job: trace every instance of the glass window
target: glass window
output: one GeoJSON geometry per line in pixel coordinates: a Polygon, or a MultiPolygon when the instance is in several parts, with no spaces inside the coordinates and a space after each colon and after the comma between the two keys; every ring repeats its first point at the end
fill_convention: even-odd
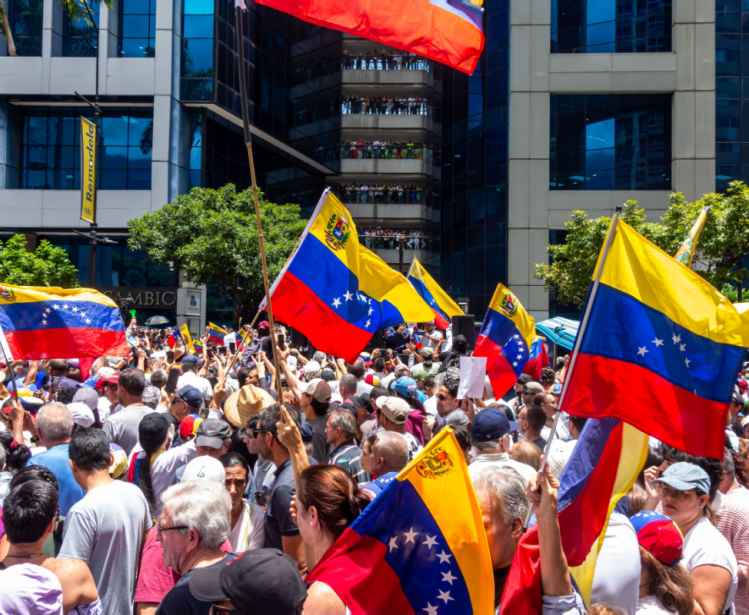
{"type": "MultiPolygon", "coordinates": [[[[92,119],[88,108],[55,108],[32,108],[25,112],[24,124],[21,187],[27,189],[50,189],[71,190],[80,188],[80,116],[92,119]]],[[[105,108],[101,120],[101,131],[99,145],[99,189],[126,189],[151,190],[152,109],[134,108],[105,108]]]]}
{"type": "Polygon", "coordinates": [[[87,2],[90,11],[90,15],[83,3],[76,3],[81,14],[76,18],[71,17],[67,12],[63,10],[63,26],[62,49],[64,57],[95,57],[98,47],[99,2],[87,2]]]}
{"type": "Polygon", "coordinates": [[[670,189],[671,141],[671,95],[617,95],[551,96],[550,140],[554,145],[550,158],[550,190],[563,190],[670,189]]]}
{"type": "Polygon", "coordinates": [[[551,0],[551,53],[597,53],[671,52],[672,0],[551,0]]]}
{"type": "Polygon", "coordinates": [[[6,5],[8,12],[8,18],[18,56],[42,56],[42,28],[43,0],[10,0],[6,5]]]}
{"type": "Polygon", "coordinates": [[[120,31],[118,52],[120,57],[155,57],[155,36],[156,0],[119,0],[120,20],[120,31]]]}

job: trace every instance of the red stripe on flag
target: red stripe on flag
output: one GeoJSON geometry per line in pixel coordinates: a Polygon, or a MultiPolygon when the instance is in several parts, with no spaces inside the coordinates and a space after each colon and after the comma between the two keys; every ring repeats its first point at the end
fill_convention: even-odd
{"type": "Polygon", "coordinates": [[[331,587],[353,613],[385,613],[409,615],[415,612],[402,590],[399,578],[385,560],[388,546],[369,536],[362,536],[348,527],[325,554],[308,576],[307,582],[321,581],[331,587]],[[380,591],[371,591],[377,587],[380,591]]]}
{"type": "Polygon", "coordinates": [[[541,345],[542,351],[537,357],[527,360],[523,369],[522,373],[530,375],[533,380],[540,380],[542,375],[542,369],[550,364],[550,363],[545,346],[542,341],[541,345]]]}
{"type": "Polygon", "coordinates": [[[350,363],[354,362],[373,335],[349,323],[335,313],[319,297],[294,275],[287,270],[272,296],[273,308],[275,318],[303,332],[316,349],[336,357],[342,357],[350,363]]]}
{"type": "Polygon", "coordinates": [[[438,310],[432,308],[435,315],[434,321],[435,325],[438,329],[445,330],[451,325],[442,315],[438,310]]]}
{"type": "MultiPolygon", "coordinates": [[[[578,566],[583,563],[599,536],[605,524],[621,455],[624,424],[619,424],[613,429],[598,462],[593,468],[579,494],[567,507],[558,514],[563,549],[569,566],[578,566]]],[[[500,609],[501,613],[542,613],[540,562],[537,527],[533,526],[522,536],[514,557],[505,587],[500,609]]]]}
{"type": "Polygon", "coordinates": [[[499,399],[507,393],[517,381],[518,377],[513,368],[507,360],[501,353],[502,349],[487,336],[480,335],[477,340],[474,356],[487,357],[487,374],[490,380],[495,399],[499,399]]]}
{"type": "Polygon", "coordinates": [[[590,418],[615,417],[668,444],[693,455],[722,459],[724,451],[724,434],[728,413],[728,403],[709,401],[679,387],[643,367],[627,362],[579,353],[569,380],[562,410],[572,415],[590,418]]]}
{"type": "Polygon", "coordinates": [[[293,15],[303,20],[337,30],[349,33],[437,60],[470,74],[475,68],[484,45],[484,36],[479,28],[467,19],[439,7],[427,0],[376,0],[257,0],[259,3],[293,15]]]}
{"type": "Polygon", "coordinates": [[[81,328],[66,328],[8,332],[4,333],[12,354],[17,359],[73,358],[111,356],[120,357],[127,356],[129,352],[125,332],[99,329],[81,328]]]}

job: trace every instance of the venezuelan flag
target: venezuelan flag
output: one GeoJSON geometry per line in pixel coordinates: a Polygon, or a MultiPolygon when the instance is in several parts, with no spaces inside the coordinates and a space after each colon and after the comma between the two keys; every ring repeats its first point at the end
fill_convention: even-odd
{"type": "Polygon", "coordinates": [[[193,347],[196,352],[202,353],[203,349],[203,346],[201,341],[197,340],[193,340],[192,345],[193,343],[193,347]]]}
{"type": "Polygon", "coordinates": [[[542,375],[542,369],[550,364],[547,352],[544,344],[540,337],[537,336],[532,343],[528,357],[522,372],[531,376],[535,380],[540,380],[542,375]]]}
{"type": "Polygon", "coordinates": [[[189,330],[187,324],[184,324],[179,327],[180,336],[184,343],[187,348],[193,351],[195,350],[189,330]]]}
{"type": "Polygon", "coordinates": [[[336,30],[350,33],[386,45],[412,52],[442,62],[469,74],[473,72],[484,46],[482,0],[334,0],[256,0],[261,4],[286,12],[302,20],[336,30]]]}
{"type": "Polygon", "coordinates": [[[178,341],[184,342],[180,333],[179,329],[175,329],[172,333],[167,340],[168,345],[169,344],[170,348],[174,348],[178,341]]]}
{"type": "Polygon", "coordinates": [[[220,326],[213,323],[209,322],[209,339],[210,341],[223,346],[224,341],[224,337],[228,334],[228,331],[220,326]]]}
{"type": "Polygon", "coordinates": [[[466,462],[450,427],[438,435],[377,497],[331,546],[308,576],[309,583],[319,581],[329,585],[353,613],[395,613],[399,614],[428,613],[484,614],[493,612],[493,580],[491,558],[480,509],[468,475],[466,462]]]}
{"type": "Polygon", "coordinates": [[[401,322],[422,322],[431,320],[433,312],[404,277],[359,243],[356,228],[350,214],[337,198],[326,190],[306,228],[296,252],[291,256],[271,288],[274,314],[277,320],[288,324],[304,334],[317,349],[353,363],[368,342],[375,331],[401,322]]]}
{"type": "Polygon", "coordinates": [[[436,282],[422,266],[415,257],[409,271],[407,278],[416,291],[434,312],[434,320],[436,327],[443,330],[448,328],[450,324],[450,320],[452,316],[464,314],[460,308],[453,300],[436,282]]]}
{"type": "MultiPolygon", "coordinates": [[[[647,458],[649,437],[629,424],[612,418],[587,421],[573,452],[561,476],[558,500],[558,516],[564,552],[572,575],[585,602],[589,604],[595,566],[610,515],[617,503],[632,487],[647,458]]],[[[501,613],[542,613],[539,545],[534,516],[528,530],[522,537],[512,563],[501,604],[501,613]]]]}
{"type": "Polygon", "coordinates": [[[729,401],[749,344],[749,314],[740,314],[730,302],[706,281],[642,237],[620,220],[614,230],[614,236],[606,262],[597,264],[602,270],[598,290],[590,306],[590,312],[568,380],[561,410],[573,415],[591,418],[614,417],[630,423],[650,435],[692,455],[722,458],[729,401]]]}
{"type": "Polygon", "coordinates": [[[4,284],[0,288],[0,324],[13,357],[17,359],[37,359],[69,357],[127,356],[129,352],[124,325],[118,308],[112,300],[103,294],[91,289],[69,289],[13,286],[4,284]]]}
{"type": "Polygon", "coordinates": [[[524,309],[518,300],[501,282],[497,287],[483,322],[475,347],[474,356],[487,357],[487,374],[491,382],[494,394],[498,398],[505,394],[517,381],[525,366],[536,338],[535,329],[535,321],[524,309]]]}
{"type": "Polygon", "coordinates": [[[710,207],[705,207],[700,214],[690,231],[687,237],[673,258],[680,262],[690,269],[696,248],[697,241],[706,223],[710,207]]]}

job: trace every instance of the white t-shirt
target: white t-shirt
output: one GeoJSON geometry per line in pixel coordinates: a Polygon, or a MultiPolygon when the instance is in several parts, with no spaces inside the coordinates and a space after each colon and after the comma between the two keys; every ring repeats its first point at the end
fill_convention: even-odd
{"type": "Polygon", "coordinates": [[[649,596],[644,598],[640,598],[637,607],[636,615],[659,615],[663,614],[668,615],[673,615],[677,612],[666,609],[657,597],[658,596],[649,596]]]}
{"type": "Polygon", "coordinates": [[[702,517],[689,531],[684,538],[683,558],[680,563],[690,574],[694,568],[704,565],[713,565],[723,567],[730,572],[732,579],[724,610],[732,606],[738,586],[738,568],[736,559],[729,543],[710,522],[706,517],[702,517]]]}
{"type": "Polygon", "coordinates": [[[177,389],[181,388],[188,385],[197,388],[202,394],[205,401],[208,402],[212,399],[212,387],[209,381],[204,378],[198,376],[196,373],[187,371],[178,378],[177,389]]]}
{"type": "Polygon", "coordinates": [[[641,562],[637,535],[630,521],[624,514],[612,512],[597,560],[593,580],[590,603],[607,602],[623,609],[628,613],[636,613],[639,597],[639,588],[641,573],[641,562]]]}
{"type": "Polygon", "coordinates": [[[423,447],[417,439],[417,438],[410,433],[406,432],[401,435],[406,439],[407,443],[409,452],[409,462],[413,460],[423,449],[423,447]]]}
{"type": "Polygon", "coordinates": [[[132,598],[135,588],[135,573],[139,560],[144,533],[153,525],[146,500],[139,488],[120,480],[93,489],[70,509],[64,525],[63,540],[58,559],[80,559],[88,565],[96,584],[103,607],[103,613],[133,614],[132,598]]]}
{"type": "Polygon", "coordinates": [[[438,413],[437,408],[437,397],[438,396],[434,395],[428,398],[423,404],[425,412],[430,416],[437,417],[438,413]]]}
{"type": "Polygon", "coordinates": [[[228,535],[232,553],[241,553],[249,550],[263,548],[265,543],[264,522],[264,511],[258,506],[245,500],[242,515],[235,526],[228,535]]]}

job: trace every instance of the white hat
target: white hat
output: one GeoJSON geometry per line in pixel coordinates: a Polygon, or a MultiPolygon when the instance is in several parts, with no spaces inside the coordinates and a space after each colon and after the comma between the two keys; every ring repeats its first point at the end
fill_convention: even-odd
{"type": "Polygon", "coordinates": [[[310,373],[317,372],[321,371],[321,364],[314,360],[309,362],[304,366],[303,371],[306,373],[310,373]]]}
{"type": "Polygon", "coordinates": [[[90,427],[95,421],[94,414],[87,404],[80,402],[73,402],[67,405],[67,407],[70,411],[72,416],[73,422],[81,427],[86,428],[90,427]]]}
{"type": "Polygon", "coordinates": [[[224,486],[225,482],[225,470],[220,461],[208,456],[202,456],[192,460],[187,464],[182,478],[182,482],[201,480],[205,480],[217,482],[224,486]]]}
{"type": "Polygon", "coordinates": [[[115,376],[117,372],[111,367],[104,366],[98,369],[97,375],[103,378],[110,378],[115,376]]]}

